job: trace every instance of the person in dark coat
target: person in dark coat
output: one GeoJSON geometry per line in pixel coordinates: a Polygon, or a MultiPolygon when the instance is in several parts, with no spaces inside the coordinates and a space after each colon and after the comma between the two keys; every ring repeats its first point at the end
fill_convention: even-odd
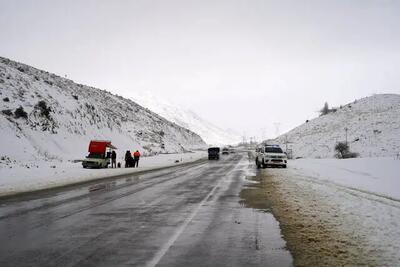
{"type": "Polygon", "coordinates": [[[137,168],[138,167],[139,161],[141,155],[139,151],[137,149],[134,153],[134,166],[135,164],[137,168]]]}
{"type": "Polygon", "coordinates": [[[131,167],[131,160],[132,162],[131,158],[132,158],[131,154],[129,150],[127,150],[125,156],[125,168],[127,168],[131,167]]]}
{"type": "Polygon", "coordinates": [[[116,157],[116,152],[113,150],[111,154],[111,168],[114,168],[118,167],[116,165],[116,159],[117,155],[116,157]]]}

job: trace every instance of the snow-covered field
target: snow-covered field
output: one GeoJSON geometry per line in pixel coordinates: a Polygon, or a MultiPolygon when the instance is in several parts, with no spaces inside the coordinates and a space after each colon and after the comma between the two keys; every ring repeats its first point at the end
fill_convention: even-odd
{"type": "Polygon", "coordinates": [[[392,158],[357,158],[353,159],[345,159],[341,160],[335,159],[300,159],[290,161],[290,167],[303,175],[312,177],[319,181],[349,188],[363,192],[393,199],[400,202],[400,160],[392,158]]]}
{"type": "Polygon", "coordinates": [[[356,245],[362,250],[365,256],[383,266],[398,266],[400,262],[400,160],[389,158],[359,158],[342,160],[334,159],[303,159],[290,161],[288,169],[277,173],[280,177],[276,178],[282,188],[289,188],[295,184],[298,189],[292,192],[287,198],[287,202],[300,203],[302,214],[306,214],[308,218],[317,218],[319,223],[323,223],[330,226],[335,231],[356,241],[356,245]]]}
{"type": "Polygon", "coordinates": [[[191,152],[193,153],[171,154],[160,154],[156,156],[146,157],[142,157],[139,162],[139,168],[95,169],[84,169],[80,162],[76,163],[70,162],[48,162],[44,161],[34,162],[23,165],[15,164],[3,165],[0,169],[0,196],[11,195],[16,193],[27,192],[55,187],[77,183],[126,174],[156,169],[170,166],[174,166],[195,161],[206,157],[206,152],[202,151],[191,152]]]}

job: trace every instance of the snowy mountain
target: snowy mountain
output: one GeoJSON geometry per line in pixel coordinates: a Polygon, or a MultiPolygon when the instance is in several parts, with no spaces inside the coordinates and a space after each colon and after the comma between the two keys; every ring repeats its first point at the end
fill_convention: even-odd
{"type": "Polygon", "coordinates": [[[127,150],[139,149],[146,154],[153,154],[159,152],[181,152],[187,150],[206,147],[204,141],[196,134],[167,120],[132,101],[99,89],[75,83],[72,81],[41,70],[0,57],[0,131],[1,161],[24,161],[47,160],[67,160],[83,158],[87,153],[88,144],[91,139],[111,140],[121,155],[127,150]]]}
{"type": "Polygon", "coordinates": [[[241,141],[241,137],[237,134],[231,131],[223,130],[198,116],[197,114],[189,110],[177,106],[165,100],[148,93],[135,93],[133,100],[143,106],[162,116],[168,120],[173,122],[196,133],[203,138],[206,143],[212,145],[219,145],[236,144],[241,141]]]}
{"type": "Polygon", "coordinates": [[[293,157],[328,158],[335,156],[334,148],[335,144],[340,141],[345,141],[347,127],[347,139],[351,151],[359,153],[361,157],[395,157],[400,151],[400,95],[394,94],[378,94],[358,100],[338,108],[334,111],[309,121],[280,136],[276,139],[266,141],[272,143],[277,143],[285,147],[286,139],[289,143],[288,146],[293,149],[293,157]]]}

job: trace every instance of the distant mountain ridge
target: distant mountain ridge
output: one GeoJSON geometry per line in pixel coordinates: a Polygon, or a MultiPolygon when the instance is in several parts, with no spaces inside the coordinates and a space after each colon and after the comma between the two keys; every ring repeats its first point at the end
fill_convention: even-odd
{"type": "Polygon", "coordinates": [[[72,81],[38,69],[0,57],[0,143],[1,147],[0,156],[12,160],[67,160],[85,157],[90,139],[102,139],[111,140],[119,149],[120,156],[126,150],[140,149],[145,154],[152,154],[162,152],[181,152],[187,150],[207,147],[200,136],[144,108],[131,100],[110,93],[106,91],[75,83],[72,81]]]}
{"type": "Polygon", "coordinates": [[[361,157],[395,157],[400,151],[400,95],[396,94],[379,94],[363,98],[338,108],[336,111],[313,119],[272,140],[267,141],[271,143],[277,143],[285,147],[287,139],[289,147],[293,149],[293,157],[329,158],[335,155],[334,147],[337,142],[346,140],[346,127],[347,129],[347,139],[351,151],[359,153],[361,157]]]}
{"type": "Polygon", "coordinates": [[[203,138],[206,143],[210,145],[221,145],[236,144],[241,141],[241,136],[232,132],[220,128],[205,120],[192,111],[177,106],[165,100],[148,93],[137,93],[132,99],[136,102],[156,113],[173,122],[196,133],[203,138]]]}

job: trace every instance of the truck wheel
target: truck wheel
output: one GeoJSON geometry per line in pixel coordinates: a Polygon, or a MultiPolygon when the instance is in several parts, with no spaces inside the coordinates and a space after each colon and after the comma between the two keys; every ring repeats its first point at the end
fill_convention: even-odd
{"type": "Polygon", "coordinates": [[[287,168],[287,167],[286,163],[284,166],[283,164],[283,168],[287,168]]]}

